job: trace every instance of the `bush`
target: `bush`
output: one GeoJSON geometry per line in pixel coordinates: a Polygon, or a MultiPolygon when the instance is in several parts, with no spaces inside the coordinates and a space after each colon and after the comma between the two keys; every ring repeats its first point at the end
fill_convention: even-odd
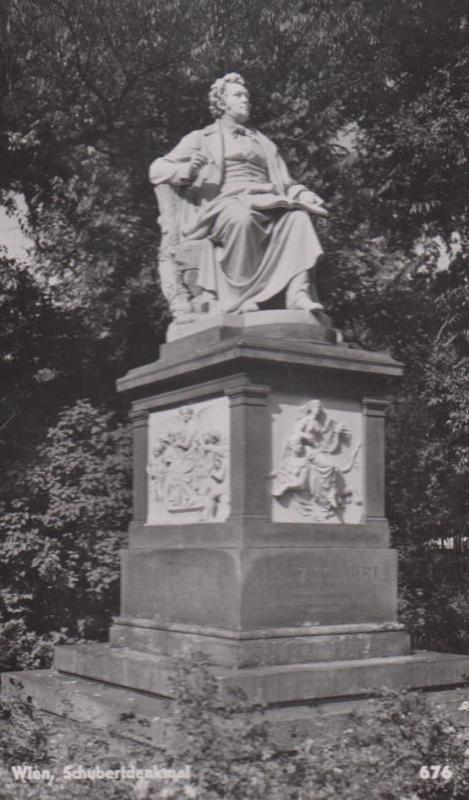
{"type": "Polygon", "coordinates": [[[464,573],[467,568],[465,559],[460,557],[460,565],[455,558],[450,560],[446,554],[437,552],[429,548],[420,548],[410,552],[401,553],[399,569],[400,582],[399,613],[400,620],[412,635],[414,647],[450,652],[469,653],[469,604],[467,592],[467,580],[464,573]]]}
{"type": "Polygon", "coordinates": [[[168,752],[160,752],[129,742],[125,756],[115,751],[119,740],[106,733],[94,732],[68,720],[59,720],[39,715],[20,697],[1,702],[0,765],[3,769],[2,800],[61,800],[65,797],[93,800],[131,800],[183,800],[188,797],[209,800],[377,800],[466,800],[469,795],[469,771],[465,766],[465,737],[449,720],[437,715],[422,694],[386,692],[370,705],[366,713],[350,715],[342,733],[338,734],[324,726],[320,734],[300,742],[289,753],[281,752],[271,744],[271,729],[258,706],[253,706],[237,695],[222,699],[207,665],[199,659],[175,667],[176,712],[175,723],[179,744],[173,741],[168,752]],[[191,776],[177,782],[157,780],[65,780],[62,773],[65,764],[105,769],[165,767],[177,770],[189,766],[191,776]],[[30,763],[50,769],[54,782],[15,781],[11,771],[12,765],[30,763]],[[447,766],[446,770],[432,777],[431,765],[447,766]]]}
{"type": "Polygon", "coordinates": [[[466,800],[469,795],[469,771],[465,766],[465,734],[448,719],[437,714],[421,693],[383,691],[382,696],[368,705],[367,711],[351,714],[340,734],[324,725],[316,735],[299,743],[290,753],[282,752],[273,745],[272,730],[267,718],[263,718],[261,708],[248,703],[240,696],[233,696],[228,701],[220,698],[215,681],[206,663],[200,661],[178,666],[175,682],[177,702],[176,726],[180,737],[179,758],[190,763],[199,796],[207,800],[226,798],[245,800],[264,798],[271,800],[364,800],[414,800],[432,798],[436,800],[466,800]],[[451,780],[421,777],[421,769],[430,765],[449,766],[451,780]]]}
{"type": "Polygon", "coordinates": [[[40,666],[46,663],[52,644],[78,638],[96,638],[106,635],[112,613],[118,608],[119,550],[122,546],[130,510],[130,472],[131,460],[129,431],[125,426],[115,423],[112,415],[93,408],[88,401],[78,401],[74,406],[62,411],[56,427],[49,431],[46,444],[39,450],[36,461],[26,472],[19,492],[21,499],[2,509],[0,520],[0,576],[4,589],[0,605],[0,635],[2,670],[25,666],[40,666]]]}

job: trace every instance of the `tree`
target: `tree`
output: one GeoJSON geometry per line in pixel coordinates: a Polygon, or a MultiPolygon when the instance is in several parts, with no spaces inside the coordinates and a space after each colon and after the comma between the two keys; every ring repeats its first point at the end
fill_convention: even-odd
{"type": "Polygon", "coordinates": [[[57,412],[83,394],[98,402],[105,401],[117,409],[119,405],[115,396],[113,355],[106,340],[97,342],[90,333],[78,309],[63,308],[54,303],[50,291],[35,278],[29,268],[3,256],[0,260],[0,319],[0,467],[2,474],[0,498],[15,491],[15,485],[28,464],[35,456],[35,448],[43,439],[49,427],[56,423],[57,412]]]}

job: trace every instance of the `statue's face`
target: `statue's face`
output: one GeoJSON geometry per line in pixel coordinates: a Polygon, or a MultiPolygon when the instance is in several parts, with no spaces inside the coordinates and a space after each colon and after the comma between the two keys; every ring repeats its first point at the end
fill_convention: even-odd
{"type": "Polygon", "coordinates": [[[226,84],[223,97],[224,97],[225,109],[224,114],[232,118],[233,120],[242,124],[248,120],[250,109],[248,92],[245,87],[240,84],[233,83],[226,84]]]}

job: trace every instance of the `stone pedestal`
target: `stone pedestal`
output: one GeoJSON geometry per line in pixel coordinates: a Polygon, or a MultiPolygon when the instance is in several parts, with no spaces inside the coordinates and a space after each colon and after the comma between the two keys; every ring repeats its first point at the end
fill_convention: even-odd
{"type": "Polygon", "coordinates": [[[410,653],[409,637],[397,620],[396,553],[390,549],[384,502],[384,418],[390,382],[401,374],[401,366],[386,355],[338,345],[334,332],[305,312],[259,312],[251,315],[222,317],[203,329],[189,328],[163,347],[158,361],[129,372],[117,385],[131,399],[134,431],[134,512],[127,550],[123,551],[121,613],[112,626],[109,645],[57,647],[54,674],[32,673],[28,687],[44,707],[53,707],[52,698],[74,676],[76,693],[89,697],[98,680],[114,691],[113,702],[123,707],[151,696],[147,711],[161,720],[161,700],[170,695],[171,658],[203,651],[210,657],[219,680],[226,686],[239,686],[253,699],[261,694],[272,708],[290,709],[288,721],[314,719],[309,705],[347,699],[351,702],[371,694],[374,687],[438,688],[460,685],[469,669],[469,657],[410,653]]]}

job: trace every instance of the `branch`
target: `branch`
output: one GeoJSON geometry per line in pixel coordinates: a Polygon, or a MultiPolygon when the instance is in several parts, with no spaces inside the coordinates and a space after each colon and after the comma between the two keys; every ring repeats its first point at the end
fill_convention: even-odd
{"type": "Polygon", "coordinates": [[[0,426],[0,430],[4,430],[17,415],[18,411],[13,411],[10,415],[0,426]]]}
{"type": "MultiPolygon", "coordinates": [[[[205,30],[203,34],[198,40],[187,47],[183,48],[165,61],[159,64],[154,64],[129,77],[118,98],[119,103],[123,100],[126,95],[135,85],[140,79],[149,75],[165,71],[172,66],[179,66],[190,56],[192,51],[202,45],[205,39],[207,31],[205,30]]],[[[238,25],[249,18],[249,7],[245,6],[248,10],[241,14],[236,18],[230,21],[230,25],[238,25]]]]}

